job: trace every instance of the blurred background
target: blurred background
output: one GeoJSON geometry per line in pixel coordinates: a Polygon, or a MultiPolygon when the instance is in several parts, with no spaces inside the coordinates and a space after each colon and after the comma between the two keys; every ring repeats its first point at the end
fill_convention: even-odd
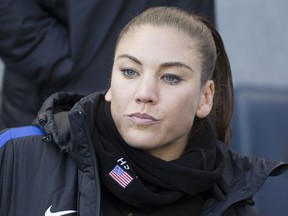
{"type": "MultiPolygon", "coordinates": [[[[233,142],[232,147],[241,154],[257,156],[273,159],[288,161],[288,23],[288,1],[284,0],[240,0],[236,1],[226,0],[215,0],[216,23],[217,27],[224,41],[225,46],[229,56],[234,80],[235,94],[235,109],[233,123],[233,142]]],[[[269,178],[267,182],[255,198],[257,211],[263,216],[270,216],[272,215],[283,216],[287,215],[287,206],[288,202],[286,198],[288,191],[288,173],[276,178],[269,178]]]]}
{"type": "MultiPolygon", "coordinates": [[[[216,25],[224,41],[225,46],[229,56],[234,79],[235,93],[235,112],[233,120],[233,142],[232,147],[241,154],[252,155],[274,159],[278,159],[288,161],[288,23],[288,0],[241,0],[236,1],[226,0],[215,0],[215,15],[216,25]]],[[[270,216],[272,215],[283,216],[287,215],[288,174],[285,174],[279,178],[270,178],[256,198],[256,206],[261,216],[270,216]]],[[[2,79],[4,64],[0,61],[0,89],[2,85],[2,79]]]]}
{"type": "Polygon", "coordinates": [[[231,63],[235,85],[255,85],[278,86],[288,86],[288,12],[288,1],[284,0],[275,0],[271,1],[267,0],[241,0],[236,1],[224,0],[215,0],[216,24],[224,41],[231,63]]]}

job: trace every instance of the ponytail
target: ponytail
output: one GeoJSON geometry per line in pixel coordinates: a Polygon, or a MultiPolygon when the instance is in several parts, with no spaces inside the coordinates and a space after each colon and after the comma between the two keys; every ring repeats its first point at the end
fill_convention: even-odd
{"type": "Polygon", "coordinates": [[[212,75],[212,79],[215,84],[215,92],[212,111],[210,117],[218,135],[219,139],[229,146],[231,145],[232,134],[231,127],[231,123],[234,107],[234,94],[232,78],[231,69],[229,61],[227,54],[225,50],[224,44],[220,35],[212,24],[208,21],[202,18],[201,20],[210,30],[212,34],[216,48],[217,52],[217,56],[214,70],[212,75]]]}

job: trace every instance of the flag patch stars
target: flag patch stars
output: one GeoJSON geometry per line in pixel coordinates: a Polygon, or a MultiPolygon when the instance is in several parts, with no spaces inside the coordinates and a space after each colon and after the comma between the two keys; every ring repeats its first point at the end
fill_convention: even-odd
{"type": "Polygon", "coordinates": [[[122,187],[124,188],[134,179],[126,172],[118,165],[114,166],[116,167],[108,174],[122,187]]]}

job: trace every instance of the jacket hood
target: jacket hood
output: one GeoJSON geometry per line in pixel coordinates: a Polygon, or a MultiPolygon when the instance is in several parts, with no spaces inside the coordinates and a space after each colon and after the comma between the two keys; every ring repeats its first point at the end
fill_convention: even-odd
{"type": "Polygon", "coordinates": [[[32,124],[37,126],[41,128],[41,129],[45,131],[46,135],[43,139],[47,142],[52,141],[57,145],[58,145],[60,149],[64,151],[67,146],[70,139],[70,124],[68,115],[73,109],[80,100],[86,96],[74,93],[69,93],[59,92],[61,93],[56,93],[52,95],[46,99],[38,113],[37,117],[32,124]]]}

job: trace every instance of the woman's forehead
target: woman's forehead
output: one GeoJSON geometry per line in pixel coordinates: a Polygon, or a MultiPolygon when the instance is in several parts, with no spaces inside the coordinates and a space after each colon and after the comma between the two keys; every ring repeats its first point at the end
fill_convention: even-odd
{"type": "Polygon", "coordinates": [[[147,48],[152,48],[159,49],[166,46],[174,47],[178,49],[191,49],[195,50],[197,48],[195,39],[190,36],[185,32],[180,30],[175,27],[171,26],[158,26],[147,24],[136,27],[130,30],[125,34],[123,36],[119,41],[116,51],[119,47],[122,49],[129,49],[131,45],[133,49],[137,49],[139,47],[144,48],[140,45],[144,43],[147,48]],[[163,47],[160,45],[164,45],[163,47]]]}
{"type": "Polygon", "coordinates": [[[143,25],[138,28],[134,28],[133,30],[128,32],[119,42],[115,55],[115,60],[119,56],[123,55],[127,55],[132,56],[139,59],[148,59],[155,60],[160,59],[161,61],[174,62],[183,62],[187,64],[192,63],[195,68],[195,63],[200,60],[196,45],[194,39],[189,37],[186,33],[179,31],[176,27],[161,26],[143,25]]]}

